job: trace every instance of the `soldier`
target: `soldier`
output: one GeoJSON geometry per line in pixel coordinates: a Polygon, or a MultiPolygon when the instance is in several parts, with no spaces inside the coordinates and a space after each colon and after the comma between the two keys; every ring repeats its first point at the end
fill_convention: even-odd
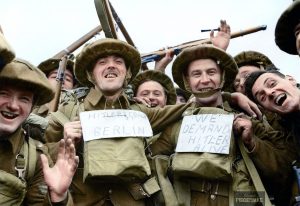
{"type": "MultiPolygon", "coordinates": [[[[265,109],[272,112],[279,114],[282,118],[280,122],[283,128],[285,128],[286,141],[286,145],[290,145],[290,147],[295,149],[290,151],[287,161],[290,166],[292,165],[292,160],[298,159],[293,150],[298,151],[300,134],[299,125],[300,103],[300,91],[295,80],[292,78],[288,78],[280,72],[276,71],[257,71],[250,74],[245,83],[246,93],[249,98],[254,101],[260,105],[265,109]]],[[[297,194],[299,197],[299,191],[293,191],[293,194],[297,194]]],[[[295,198],[291,201],[294,202],[295,198]]],[[[298,153],[298,157],[299,159],[299,151],[298,153]]]]}
{"type": "Polygon", "coordinates": [[[188,92],[185,91],[178,87],[174,90],[176,90],[176,94],[177,96],[176,100],[176,104],[184,103],[188,102],[190,94],[189,96],[188,92]]]}
{"type": "MultiPolygon", "coordinates": [[[[44,72],[50,83],[55,90],[57,82],[56,78],[58,72],[59,64],[61,60],[59,59],[50,58],[40,63],[38,66],[39,69],[44,72]]],[[[77,82],[75,78],[73,70],[74,64],[74,62],[70,59],[68,59],[64,76],[64,80],[62,84],[62,88],[64,89],[71,90],[76,87],[77,82]]]]}
{"type": "Polygon", "coordinates": [[[165,74],[159,71],[153,70],[148,70],[137,75],[134,79],[131,84],[132,85],[135,98],[140,99],[137,101],[144,101],[146,105],[150,107],[154,107],[158,106],[162,108],[166,105],[174,105],[176,102],[176,95],[174,86],[172,80],[165,74]]]}
{"type": "MultiPolygon", "coordinates": [[[[277,132],[267,130],[263,125],[246,117],[236,116],[233,124],[233,128],[236,134],[243,142],[244,147],[238,147],[234,139],[231,139],[229,156],[233,158],[234,165],[228,166],[233,179],[224,177],[224,168],[220,165],[226,165],[229,159],[221,163],[217,161],[222,159],[228,156],[209,153],[182,153],[182,164],[175,163],[175,156],[181,153],[174,153],[177,143],[182,120],[166,128],[157,141],[150,146],[151,154],[155,155],[157,154],[172,155],[173,159],[170,162],[171,176],[179,204],[186,205],[233,205],[232,199],[233,195],[231,191],[254,191],[250,177],[239,151],[245,148],[260,171],[270,179],[279,176],[277,172],[280,165],[277,158],[280,152],[276,153],[274,151],[275,146],[271,143],[271,138],[276,139],[280,134],[277,132]],[[186,165],[185,172],[177,173],[180,167],[186,165]],[[270,156],[262,155],[267,152],[270,156]],[[243,179],[248,181],[243,182],[243,179]]],[[[195,102],[184,112],[184,116],[200,114],[228,114],[237,113],[229,106],[228,102],[223,102],[221,91],[229,88],[232,82],[231,81],[237,73],[237,67],[232,57],[223,51],[215,47],[207,46],[197,46],[183,51],[175,60],[172,69],[173,78],[179,87],[192,93],[195,97],[195,102]]]]}
{"type": "MultiPolygon", "coordinates": [[[[147,115],[152,126],[154,134],[162,130],[165,125],[180,118],[181,114],[184,109],[183,105],[175,107],[167,106],[163,109],[157,108],[148,108],[143,105],[133,104],[128,100],[127,96],[124,92],[124,88],[131,79],[135,77],[140,68],[141,62],[140,56],[137,50],[123,41],[111,39],[101,39],[90,44],[83,49],[76,59],[75,66],[75,74],[79,82],[83,85],[91,87],[89,92],[82,102],[76,107],[74,102],[70,102],[63,103],[57,112],[50,115],[49,124],[46,133],[46,138],[50,141],[58,141],[62,138],[70,138],[77,143],[78,152],[83,159],[83,150],[82,131],[80,121],[74,121],[81,111],[86,111],[112,109],[121,109],[126,110],[131,109],[141,111],[147,115]],[[64,125],[60,119],[62,113],[70,122],[64,125]]],[[[134,180],[135,174],[128,175],[132,182],[123,180],[117,183],[114,181],[121,178],[115,175],[113,179],[104,178],[104,182],[100,183],[96,181],[87,181],[83,182],[83,172],[86,168],[80,165],[75,176],[71,188],[75,204],[78,205],[145,205],[152,193],[158,191],[145,191],[141,185],[150,177],[144,175],[141,179],[134,180]]],[[[119,138],[121,139],[97,140],[101,141],[102,148],[101,152],[110,148],[105,148],[104,144],[112,142],[116,152],[122,148],[122,150],[128,148],[126,153],[114,153],[115,159],[118,154],[124,161],[130,154],[133,159],[137,157],[143,160],[140,165],[147,168],[149,164],[145,155],[143,146],[144,142],[139,138],[119,138]],[[142,145],[142,149],[141,153],[135,154],[132,145],[142,145]],[[126,142],[135,141],[127,146],[126,142]]],[[[108,170],[113,171],[113,161],[107,167],[108,170]]],[[[131,163],[136,162],[128,159],[131,163]]],[[[134,172],[138,174],[138,169],[134,172]]],[[[88,160],[81,160],[83,162],[88,160]]],[[[89,151],[90,153],[95,151],[89,151]]]]}
{"type": "MultiPolygon", "coordinates": [[[[68,59],[67,62],[66,69],[64,75],[64,79],[62,84],[61,97],[60,96],[61,101],[67,101],[63,99],[68,99],[70,95],[80,98],[81,96],[77,94],[79,90],[84,90],[83,88],[77,89],[75,89],[79,86],[73,71],[74,63],[71,59],[68,59]]],[[[57,81],[56,79],[58,71],[60,60],[61,59],[55,59],[51,58],[44,61],[38,65],[39,69],[44,72],[54,90],[56,89],[57,81]]],[[[32,113],[38,115],[42,117],[46,117],[48,115],[49,111],[49,103],[48,103],[35,108],[34,109],[32,113]]],[[[35,119],[34,115],[33,117],[32,115],[31,119],[35,119]]]]}
{"type": "Polygon", "coordinates": [[[237,74],[233,83],[234,91],[240,92],[244,94],[245,94],[244,83],[246,78],[251,72],[261,70],[266,70],[270,67],[275,67],[271,60],[265,55],[259,52],[255,51],[243,51],[235,56],[234,59],[238,67],[238,74],[237,74]]]}
{"type": "Polygon", "coordinates": [[[283,51],[287,52],[288,54],[295,55],[300,55],[300,1],[298,0],[294,0],[292,4],[282,13],[277,22],[275,29],[275,41],[278,47],[283,51]]]}
{"type": "Polygon", "coordinates": [[[0,90],[0,159],[1,165],[0,186],[1,190],[0,205],[37,205],[50,204],[50,200],[54,204],[69,205],[73,205],[71,196],[66,194],[70,184],[78,163],[78,157],[75,157],[75,148],[70,140],[66,143],[62,140],[59,145],[57,161],[53,168],[49,168],[47,156],[49,157],[46,147],[37,141],[31,139],[29,132],[24,130],[21,126],[30,113],[34,105],[40,105],[50,101],[53,97],[53,92],[44,74],[38,69],[26,61],[17,59],[5,65],[0,73],[0,79],[1,83],[0,90]],[[41,160],[39,157],[41,153],[41,160]]]}

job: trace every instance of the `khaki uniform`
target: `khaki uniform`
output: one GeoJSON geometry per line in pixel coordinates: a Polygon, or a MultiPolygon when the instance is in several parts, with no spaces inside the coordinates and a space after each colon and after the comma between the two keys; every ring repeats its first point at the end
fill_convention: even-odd
{"type": "MultiPolygon", "coordinates": [[[[127,185],[106,183],[88,182],[83,183],[83,174],[82,143],[77,149],[77,153],[80,158],[80,163],[70,188],[74,201],[76,205],[126,205],[130,206],[135,205],[146,205],[146,201],[142,200],[134,200],[130,193],[128,192],[127,185]]],[[[182,113],[189,105],[166,106],[164,109],[158,108],[148,108],[143,105],[133,104],[132,106],[124,93],[113,103],[106,102],[105,97],[98,91],[92,88],[81,104],[84,106],[84,111],[100,110],[107,109],[131,109],[144,112],[148,117],[153,129],[154,134],[156,134],[163,130],[166,126],[172,122],[176,121],[180,118],[182,113]]],[[[46,131],[46,138],[48,142],[55,142],[63,138],[63,127],[52,114],[49,117],[49,126],[46,131]]],[[[70,107],[75,106],[71,103],[67,103],[60,106],[59,111],[65,114],[69,118],[70,107]]],[[[79,113],[79,110],[74,113],[79,113]]]]}
{"type": "MultiPolygon", "coordinates": [[[[260,123],[254,122],[254,130],[256,145],[254,149],[249,154],[262,177],[269,183],[273,182],[273,186],[276,185],[274,182],[281,182],[283,186],[283,180],[287,178],[287,169],[284,170],[283,167],[288,167],[287,160],[289,159],[288,152],[284,146],[285,142],[282,135],[280,133],[273,131],[266,132],[265,127],[260,123]]],[[[202,179],[193,179],[189,180],[184,178],[184,182],[188,182],[191,190],[191,205],[228,205],[228,196],[230,189],[230,183],[226,182],[218,182],[218,195],[214,196],[214,192],[216,191],[216,183],[202,179]]],[[[175,150],[181,125],[181,121],[167,127],[158,140],[150,146],[151,153],[154,155],[160,154],[169,155],[173,154],[175,150]]],[[[251,185],[251,181],[247,169],[245,170],[243,161],[238,159],[240,156],[238,150],[234,155],[235,163],[233,169],[237,175],[233,175],[233,190],[243,190],[251,185]],[[244,174],[244,180],[249,180],[242,184],[236,179],[240,179],[244,174]],[[240,185],[240,188],[235,186],[240,185]]],[[[185,113],[189,114],[214,113],[216,108],[201,108],[189,107],[185,113]]],[[[224,110],[231,113],[235,112],[224,102],[224,110]]],[[[233,147],[237,147],[234,141],[233,143],[233,147]]],[[[210,173],[214,171],[206,171],[210,173]]]]}
{"type": "MultiPolygon", "coordinates": [[[[16,162],[16,156],[20,151],[22,147],[25,142],[25,132],[22,128],[18,128],[13,134],[9,136],[5,139],[0,139],[0,170],[4,171],[15,176],[17,178],[19,173],[15,170],[16,162]]],[[[29,179],[25,175],[26,185],[26,194],[24,199],[22,205],[51,205],[50,199],[47,195],[47,186],[44,181],[41,163],[38,155],[33,177],[29,179]]],[[[71,196],[67,196],[69,197],[60,205],[73,205],[73,202],[71,196]]],[[[40,149],[44,151],[48,151],[41,143],[40,149]]],[[[39,156],[40,152],[37,151],[39,156]]]]}

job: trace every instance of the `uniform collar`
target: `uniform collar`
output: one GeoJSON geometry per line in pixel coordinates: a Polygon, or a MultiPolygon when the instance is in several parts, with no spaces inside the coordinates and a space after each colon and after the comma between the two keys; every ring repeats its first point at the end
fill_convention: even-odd
{"type": "MultiPolygon", "coordinates": [[[[94,89],[96,88],[91,88],[91,89],[86,98],[94,107],[102,101],[106,102],[105,101],[105,97],[101,91],[94,89]]],[[[121,103],[122,108],[129,108],[130,104],[129,100],[128,100],[127,96],[123,91],[118,98],[121,103]]]]}
{"type": "MultiPolygon", "coordinates": [[[[201,106],[198,106],[194,101],[189,108],[184,112],[184,115],[188,115],[197,114],[201,108],[201,106]]],[[[225,101],[220,105],[216,106],[216,108],[222,109],[227,112],[232,113],[237,113],[237,111],[232,108],[228,102],[229,101],[225,101]]]]}
{"type": "Polygon", "coordinates": [[[6,137],[5,139],[4,139],[0,141],[6,141],[10,143],[11,145],[12,150],[13,154],[17,154],[17,152],[19,152],[20,145],[24,140],[25,132],[20,126],[14,133],[6,137]]]}

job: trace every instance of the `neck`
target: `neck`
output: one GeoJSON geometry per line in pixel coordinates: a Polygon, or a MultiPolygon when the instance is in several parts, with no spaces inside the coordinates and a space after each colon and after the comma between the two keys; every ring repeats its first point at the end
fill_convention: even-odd
{"type": "Polygon", "coordinates": [[[220,94],[219,92],[209,97],[205,98],[196,98],[196,103],[198,106],[205,107],[216,107],[220,105],[222,105],[223,101],[221,93],[220,94]]]}
{"type": "Polygon", "coordinates": [[[115,91],[104,91],[100,89],[97,87],[95,87],[96,90],[102,93],[104,97],[105,97],[107,101],[112,102],[118,99],[118,98],[121,94],[123,91],[123,90],[121,87],[119,90],[115,91]]]}
{"type": "Polygon", "coordinates": [[[109,93],[103,93],[103,94],[105,97],[107,101],[112,102],[113,102],[118,99],[121,94],[123,90],[121,90],[113,94],[109,93]]]}

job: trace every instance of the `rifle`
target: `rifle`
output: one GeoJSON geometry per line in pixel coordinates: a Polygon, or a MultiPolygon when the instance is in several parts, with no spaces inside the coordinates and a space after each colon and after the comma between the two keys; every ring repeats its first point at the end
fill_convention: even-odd
{"type": "Polygon", "coordinates": [[[49,108],[49,112],[53,112],[57,111],[60,99],[61,90],[62,84],[64,80],[64,75],[67,64],[67,60],[68,60],[70,54],[89,40],[102,30],[102,26],[98,26],[80,38],[65,49],[53,56],[54,59],[61,59],[58,70],[56,78],[57,82],[55,90],[55,94],[54,98],[50,103],[49,108]]]}
{"type": "Polygon", "coordinates": [[[67,65],[68,55],[64,55],[61,59],[58,70],[56,79],[57,81],[55,91],[55,95],[51,102],[50,103],[49,108],[49,112],[53,112],[57,111],[60,99],[61,90],[63,81],[64,81],[64,76],[65,70],[67,65]]]}
{"type": "MultiPolygon", "coordinates": [[[[126,29],[122,22],[117,13],[110,2],[109,3],[110,7],[112,14],[112,15],[114,19],[121,31],[127,42],[131,45],[136,48],[136,47],[132,39],[126,29]]],[[[148,68],[146,64],[142,64],[142,69],[144,70],[148,70],[148,68]]]]}
{"type": "MultiPolygon", "coordinates": [[[[189,47],[196,46],[202,44],[206,44],[211,43],[210,37],[206,39],[202,39],[186,42],[175,46],[169,47],[169,49],[173,49],[174,54],[176,54],[176,55],[182,50],[189,47]]],[[[159,50],[152,52],[143,54],[141,55],[142,59],[142,63],[146,63],[159,60],[161,58],[164,56],[165,56],[166,52],[165,50],[159,50]]],[[[267,26],[266,25],[262,25],[260,26],[259,26],[236,32],[232,33],[231,35],[231,39],[253,33],[263,30],[266,30],[267,26]]]]}
{"type": "Polygon", "coordinates": [[[61,59],[64,55],[68,55],[70,54],[81,46],[86,42],[96,35],[98,33],[102,31],[102,27],[99,25],[83,36],[69,46],[65,49],[61,51],[52,57],[56,59],[61,59]]]}

